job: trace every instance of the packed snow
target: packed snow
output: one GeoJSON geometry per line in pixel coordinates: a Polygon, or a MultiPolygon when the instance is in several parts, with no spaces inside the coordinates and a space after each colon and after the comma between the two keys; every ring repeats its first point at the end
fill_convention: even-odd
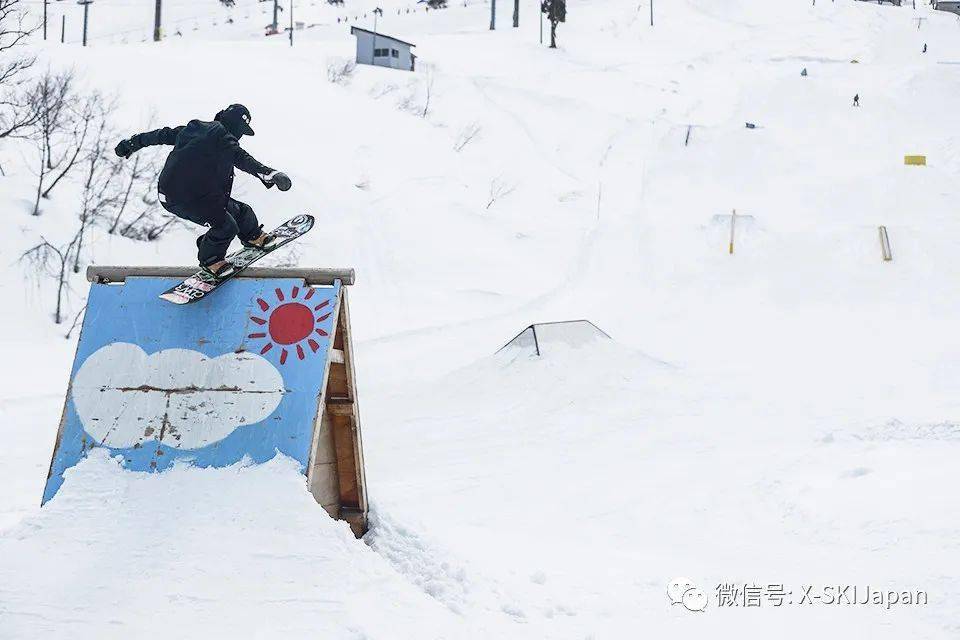
{"type": "MultiPolygon", "coordinates": [[[[285,34],[263,36],[270,4],[165,1],[163,42],[152,43],[153,1],[99,0],[90,6],[89,47],[80,46],[81,5],[51,2],[49,40],[30,39],[40,69],[73,68],[82,86],[115,97],[117,137],[213,114],[234,101],[250,106],[257,135],[241,142],[256,158],[291,175],[294,189],[282,194],[240,174],[233,191],[271,225],[302,211],[317,216],[317,228],[275,260],[303,266],[355,267],[359,278],[350,295],[371,516],[371,531],[360,541],[313,502],[294,460],[202,470],[183,465],[158,475],[126,472],[100,450],[71,470],[57,498],[39,508],[76,342],[76,330],[64,339],[87,294],[82,273],[71,276],[63,324],[52,323],[53,280],[35,277],[19,256],[42,238],[60,244],[76,226],[78,183],[69,180],[32,216],[38,155],[27,142],[0,140],[0,200],[5,206],[0,289],[7,306],[0,343],[8,362],[0,394],[0,638],[292,637],[359,638],[755,638],[946,639],[960,636],[960,518],[955,495],[960,479],[960,265],[957,254],[960,160],[952,115],[960,110],[958,17],[921,4],[898,7],[850,0],[677,0],[655,3],[652,28],[648,1],[570,0],[556,50],[540,44],[538,2],[521,1],[519,29],[511,28],[512,3],[499,1],[497,30],[489,31],[489,3],[453,0],[445,11],[394,0],[348,0],[344,8],[296,0],[293,47],[285,34]],[[349,25],[372,28],[374,6],[384,8],[376,29],[416,44],[416,72],[348,65],[355,52],[349,25]],[[531,323],[588,318],[612,338],[558,343],[540,356],[500,348],[531,323]],[[882,594],[867,605],[801,601],[802,596],[848,585],[882,594]],[[759,606],[720,604],[730,585],[763,587],[759,606]],[[883,262],[877,232],[887,228],[894,260],[883,262]],[[927,166],[904,166],[910,154],[926,155],[927,166]],[[793,593],[775,606],[774,585],[793,593]]],[[[194,265],[196,229],[184,225],[149,243],[93,229],[81,256],[85,264],[194,265]]]]}

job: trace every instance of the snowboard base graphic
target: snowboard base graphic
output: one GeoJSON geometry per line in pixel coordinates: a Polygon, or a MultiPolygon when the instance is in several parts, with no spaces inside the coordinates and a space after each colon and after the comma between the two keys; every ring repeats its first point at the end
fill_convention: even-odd
{"type": "Polygon", "coordinates": [[[180,283],[161,294],[159,298],[175,304],[188,304],[196,302],[211,294],[224,283],[236,276],[253,263],[308,232],[313,227],[315,220],[311,215],[304,214],[292,218],[269,233],[278,239],[270,249],[262,249],[254,247],[245,247],[229,255],[225,259],[236,267],[228,274],[219,278],[201,269],[180,283]]]}

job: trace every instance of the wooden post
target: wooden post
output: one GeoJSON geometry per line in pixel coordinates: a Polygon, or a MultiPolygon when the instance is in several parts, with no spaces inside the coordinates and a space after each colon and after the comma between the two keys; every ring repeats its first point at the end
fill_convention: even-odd
{"type": "Polygon", "coordinates": [[[892,261],[892,254],[888,234],[886,227],[881,225],[879,228],[879,236],[881,247],[883,261],[892,261]]]}
{"type": "Polygon", "coordinates": [[[735,223],[736,217],[736,211],[735,208],[732,212],[731,221],[730,233],[729,248],[729,253],[731,256],[734,252],[735,223]]]}
{"type": "Polygon", "coordinates": [[[66,14],[62,14],[61,27],[61,43],[63,44],[65,41],[65,30],[66,14]]]}

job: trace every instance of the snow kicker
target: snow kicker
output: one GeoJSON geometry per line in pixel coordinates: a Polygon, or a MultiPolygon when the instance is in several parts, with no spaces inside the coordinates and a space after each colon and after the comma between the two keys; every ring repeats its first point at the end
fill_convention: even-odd
{"type": "Polygon", "coordinates": [[[300,462],[314,498],[334,517],[347,520],[358,537],[366,530],[367,502],[346,289],[353,281],[353,270],[247,269],[216,297],[183,307],[165,304],[156,297],[192,271],[178,268],[91,267],[86,274],[92,286],[42,502],[52,499],[64,481],[64,473],[95,447],[104,447],[130,471],[160,472],[178,463],[220,468],[242,462],[263,463],[280,452],[300,462]]]}

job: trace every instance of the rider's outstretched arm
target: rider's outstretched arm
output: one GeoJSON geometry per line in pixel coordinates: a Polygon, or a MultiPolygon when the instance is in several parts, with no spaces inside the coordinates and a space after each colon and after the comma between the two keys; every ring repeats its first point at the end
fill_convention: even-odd
{"type": "Polygon", "coordinates": [[[127,158],[135,152],[146,146],[165,145],[175,145],[178,134],[185,127],[179,126],[177,127],[165,127],[151,131],[140,133],[120,142],[115,149],[116,155],[127,158]]]}
{"type": "Polygon", "coordinates": [[[283,192],[291,188],[291,182],[288,176],[261,163],[239,146],[238,141],[230,135],[228,143],[234,155],[234,166],[238,169],[255,176],[268,188],[276,185],[283,192]]]}

